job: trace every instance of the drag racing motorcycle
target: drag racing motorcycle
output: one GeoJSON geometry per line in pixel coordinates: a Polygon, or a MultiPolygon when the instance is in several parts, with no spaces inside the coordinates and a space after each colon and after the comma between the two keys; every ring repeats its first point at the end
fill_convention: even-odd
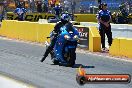
{"type": "MultiPolygon", "coordinates": [[[[79,38],[79,34],[76,28],[71,25],[73,24],[69,23],[67,24],[61,28],[61,32],[57,38],[56,44],[55,45],[53,49],[53,51],[51,51],[51,59],[54,64],[57,64],[66,66],[70,66],[70,67],[74,66],[76,58],[76,49],[78,42],[79,38]]],[[[50,38],[52,38],[52,34],[51,32],[50,38]]],[[[50,45],[48,44],[50,43],[46,43],[46,46],[50,45]]]]}

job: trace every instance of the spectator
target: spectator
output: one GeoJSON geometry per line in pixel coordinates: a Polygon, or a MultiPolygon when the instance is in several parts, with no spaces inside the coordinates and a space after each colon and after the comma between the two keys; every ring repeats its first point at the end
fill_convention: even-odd
{"type": "Polygon", "coordinates": [[[48,12],[48,0],[44,0],[44,1],[43,5],[44,3],[43,8],[43,12],[48,12]]]}
{"type": "Polygon", "coordinates": [[[75,13],[75,8],[76,4],[75,0],[72,2],[72,13],[75,13]]]}
{"type": "Polygon", "coordinates": [[[127,2],[126,5],[126,9],[129,14],[130,11],[130,3],[127,2]]]}
{"type": "Polygon", "coordinates": [[[83,6],[80,6],[79,9],[79,13],[85,13],[83,6]]]}
{"type": "Polygon", "coordinates": [[[56,19],[59,20],[61,12],[61,9],[59,5],[58,4],[54,7],[56,19]]]}
{"type": "Polygon", "coordinates": [[[22,4],[19,4],[15,10],[14,13],[18,16],[18,20],[21,21],[25,20],[24,19],[24,16],[27,11],[23,6],[22,8],[22,4]]]}
{"type": "Polygon", "coordinates": [[[42,11],[42,2],[41,1],[37,1],[36,6],[37,4],[37,12],[41,13],[42,11]]]}
{"type": "Polygon", "coordinates": [[[55,6],[56,0],[51,0],[50,2],[51,8],[54,8],[55,6]]]}
{"type": "Polygon", "coordinates": [[[56,0],[50,0],[49,5],[50,9],[50,13],[54,14],[53,13],[56,2],[56,0]]]}
{"type": "Polygon", "coordinates": [[[70,2],[67,0],[65,0],[64,3],[64,10],[69,12],[69,8],[70,2]]]}
{"type": "Polygon", "coordinates": [[[35,1],[34,0],[30,0],[30,11],[33,12],[35,11],[35,1]]]}

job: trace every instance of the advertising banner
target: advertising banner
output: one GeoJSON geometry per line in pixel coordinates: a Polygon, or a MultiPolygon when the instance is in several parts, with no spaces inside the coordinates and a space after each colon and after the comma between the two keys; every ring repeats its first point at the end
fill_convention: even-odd
{"type": "Polygon", "coordinates": [[[79,44],[80,42],[79,46],[82,48],[90,49],[89,48],[89,28],[87,27],[79,27],[75,26],[79,32],[80,38],[79,44]]]}

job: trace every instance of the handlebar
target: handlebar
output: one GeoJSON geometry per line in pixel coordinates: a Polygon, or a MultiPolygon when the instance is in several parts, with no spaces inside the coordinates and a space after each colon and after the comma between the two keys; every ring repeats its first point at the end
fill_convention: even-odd
{"type": "Polygon", "coordinates": [[[47,39],[49,38],[51,37],[47,37],[47,39]]]}

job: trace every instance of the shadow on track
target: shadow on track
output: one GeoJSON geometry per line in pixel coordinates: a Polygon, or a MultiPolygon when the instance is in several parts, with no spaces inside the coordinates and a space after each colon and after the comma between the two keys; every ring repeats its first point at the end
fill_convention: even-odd
{"type": "MultiPolygon", "coordinates": [[[[88,66],[80,64],[76,64],[72,67],[70,68],[79,68],[81,65],[81,68],[95,68],[95,66],[88,66]]],[[[62,65],[58,65],[60,66],[62,66],[66,67],[68,66],[62,65]]],[[[58,64],[50,64],[52,65],[56,65],[58,64]]]]}
{"type": "Polygon", "coordinates": [[[71,68],[79,68],[81,65],[81,68],[95,68],[95,66],[89,66],[80,64],[76,64],[71,68]]]}

